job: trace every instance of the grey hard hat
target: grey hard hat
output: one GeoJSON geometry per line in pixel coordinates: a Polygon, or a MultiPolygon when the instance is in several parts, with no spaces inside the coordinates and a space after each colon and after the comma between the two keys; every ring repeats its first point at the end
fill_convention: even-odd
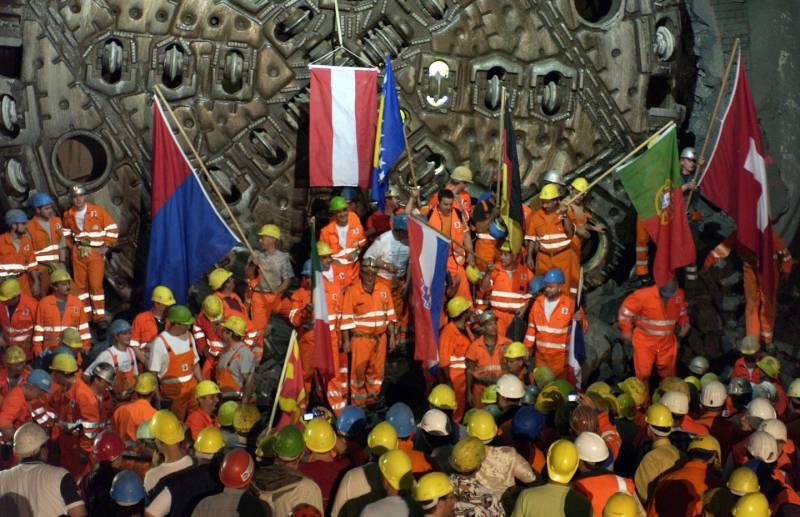
{"type": "Polygon", "coordinates": [[[70,190],[70,194],[73,195],[85,195],[88,193],[87,192],[86,188],[82,185],[73,185],[70,190]]]}
{"type": "Polygon", "coordinates": [[[92,375],[97,377],[109,383],[109,384],[113,384],[115,379],[115,369],[111,364],[107,363],[100,363],[95,366],[92,375]]]}
{"type": "Polygon", "coordinates": [[[562,186],[566,186],[565,181],[561,172],[555,169],[547,170],[542,177],[542,181],[545,183],[552,183],[557,184],[562,186]]]}
{"type": "Polygon", "coordinates": [[[686,147],[681,150],[680,157],[680,159],[686,159],[695,160],[697,159],[695,147],[686,147]]]}

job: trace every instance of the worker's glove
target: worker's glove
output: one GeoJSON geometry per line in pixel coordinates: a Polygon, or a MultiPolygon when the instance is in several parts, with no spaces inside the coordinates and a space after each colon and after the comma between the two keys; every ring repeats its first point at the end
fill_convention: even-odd
{"type": "Polygon", "coordinates": [[[87,246],[79,246],[78,249],[78,253],[80,258],[86,258],[90,255],[91,251],[91,248],[87,246]]]}

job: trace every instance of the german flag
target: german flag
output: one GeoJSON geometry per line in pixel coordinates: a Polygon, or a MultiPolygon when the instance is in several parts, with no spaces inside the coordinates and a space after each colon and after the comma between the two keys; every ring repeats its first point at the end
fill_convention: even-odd
{"type": "Polygon", "coordinates": [[[513,122],[507,104],[504,115],[504,123],[502,139],[503,145],[503,162],[501,166],[501,186],[500,215],[505,224],[508,231],[507,239],[511,246],[512,250],[516,255],[522,247],[524,232],[523,223],[524,219],[522,203],[521,182],[515,135],[513,129],[513,122]]]}

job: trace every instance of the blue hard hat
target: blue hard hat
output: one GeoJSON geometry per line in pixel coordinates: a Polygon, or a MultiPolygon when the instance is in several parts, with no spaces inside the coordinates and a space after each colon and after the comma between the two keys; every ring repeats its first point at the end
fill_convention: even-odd
{"type": "Polygon", "coordinates": [[[28,222],[28,219],[26,215],[22,210],[18,209],[11,209],[6,212],[5,217],[5,222],[7,225],[16,224],[24,224],[28,222]]]}
{"type": "Polygon", "coordinates": [[[356,436],[363,432],[366,428],[366,414],[360,407],[354,406],[348,406],[343,409],[336,422],[336,429],[338,433],[348,437],[356,436]]]}
{"type": "Polygon", "coordinates": [[[311,260],[309,259],[304,262],[301,272],[301,276],[303,276],[310,277],[311,273],[311,260]]]}
{"type": "Polygon", "coordinates": [[[52,382],[50,375],[46,371],[39,369],[33,369],[29,374],[26,382],[31,385],[36,387],[45,392],[49,393],[51,388],[52,382]]]}
{"type": "Polygon", "coordinates": [[[491,222],[488,229],[490,235],[497,240],[501,240],[506,238],[508,233],[505,225],[502,220],[498,218],[494,218],[491,222]]]}
{"type": "Polygon", "coordinates": [[[341,190],[340,196],[344,198],[349,202],[357,200],[359,197],[359,193],[357,189],[352,187],[346,187],[341,190]]]}
{"type": "Polygon", "coordinates": [[[62,345],[50,350],[52,350],[52,354],[53,356],[57,355],[61,353],[68,353],[74,357],[76,352],[72,349],[66,346],[62,345]]]}
{"type": "Polygon", "coordinates": [[[544,283],[564,283],[565,280],[563,272],[558,268],[551,268],[545,273],[544,278],[544,283]]]}
{"type": "Polygon", "coordinates": [[[140,502],[145,496],[145,492],[142,481],[136,473],[130,470],[123,470],[116,474],[113,479],[110,492],[112,499],[118,504],[122,506],[131,506],[140,502]]]}
{"type": "Polygon", "coordinates": [[[30,202],[30,205],[34,208],[39,208],[48,205],[53,205],[54,201],[51,196],[46,193],[42,192],[37,192],[32,195],[30,202]]]}
{"type": "Polygon", "coordinates": [[[402,231],[408,231],[408,214],[397,214],[392,219],[392,226],[393,230],[402,231]]]}
{"type": "Polygon", "coordinates": [[[545,277],[540,275],[541,276],[535,276],[529,283],[529,294],[533,295],[540,292],[544,289],[545,285],[545,277]]]}
{"type": "Polygon", "coordinates": [[[530,440],[536,439],[545,421],[544,415],[532,407],[527,405],[519,408],[512,419],[512,434],[518,437],[526,438],[530,440]]]}
{"type": "Polygon", "coordinates": [[[398,402],[391,406],[388,410],[385,417],[385,421],[391,424],[396,430],[398,438],[408,438],[415,430],[416,425],[413,414],[409,406],[401,402],[398,402]]]}
{"type": "Polygon", "coordinates": [[[114,336],[121,333],[129,332],[131,329],[131,324],[127,321],[123,319],[117,319],[112,322],[109,330],[111,335],[114,336]]]}
{"type": "Polygon", "coordinates": [[[672,298],[676,294],[677,290],[677,283],[674,279],[664,285],[659,287],[659,294],[662,298],[667,299],[672,298]]]}

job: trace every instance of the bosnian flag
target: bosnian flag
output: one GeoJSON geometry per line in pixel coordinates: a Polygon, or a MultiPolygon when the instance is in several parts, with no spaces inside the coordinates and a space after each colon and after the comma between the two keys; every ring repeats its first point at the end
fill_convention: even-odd
{"type": "Polygon", "coordinates": [[[409,253],[409,265],[412,277],[412,302],[414,309],[415,361],[438,362],[439,323],[444,300],[447,258],[450,247],[449,241],[429,226],[418,219],[411,217],[408,221],[409,253]]]}
{"type": "Polygon", "coordinates": [[[171,288],[178,303],[186,303],[188,291],[191,285],[201,279],[213,265],[227,254],[239,241],[217,211],[207,194],[196,172],[181,149],[165,115],[165,109],[155,96],[153,107],[152,136],[152,161],[151,230],[146,278],[146,293],[150,293],[156,285],[166,285],[171,288]]]}
{"type": "Polygon", "coordinates": [[[309,166],[310,187],[350,186],[369,187],[377,120],[377,69],[311,65],[310,70],[309,166]]]}
{"type": "Polygon", "coordinates": [[[318,253],[316,237],[312,227],[311,238],[311,269],[312,299],[314,323],[314,347],[311,364],[312,368],[318,370],[323,378],[330,379],[335,375],[331,344],[331,335],[329,327],[329,317],[321,264],[318,253]]]}

